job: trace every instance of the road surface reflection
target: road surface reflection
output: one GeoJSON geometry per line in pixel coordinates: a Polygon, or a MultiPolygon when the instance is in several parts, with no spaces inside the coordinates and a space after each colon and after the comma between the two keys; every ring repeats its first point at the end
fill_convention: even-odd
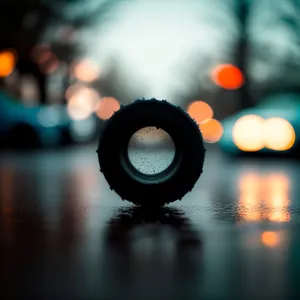
{"type": "Polygon", "coordinates": [[[272,222],[288,222],[290,218],[289,206],[290,202],[290,179],[287,173],[281,172],[272,172],[264,174],[248,172],[241,176],[239,182],[240,197],[239,202],[238,213],[241,217],[243,219],[247,221],[257,221],[268,220],[272,222]]]}
{"type": "Polygon", "coordinates": [[[161,296],[165,299],[276,299],[285,299],[299,296],[298,280],[300,273],[299,201],[300,189],[298,184],[300,173],[299,163],[291,161],[229,160],[213,149],[208,151],[203,175],[193,190],[182,200],[155,212],[149,212],[122,201],[110,189],[100,173],[94,148],[84,147],[52,152],[2,155],[0,159],[0,219],[1,263],[0,279],[5,283],[1,293],[2,298],[22,297],[51,299],[56,298],[91,298],[108,299],[112,298],[149,299],[161,296]]]}

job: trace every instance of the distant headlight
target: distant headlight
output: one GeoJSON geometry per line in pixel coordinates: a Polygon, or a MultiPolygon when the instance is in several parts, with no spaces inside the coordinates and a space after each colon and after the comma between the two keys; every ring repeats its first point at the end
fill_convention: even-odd
{"type": "Polygon", "coordinates": [[[256,115],[247,115],[240,118],[235,124],[232,131],[232,135],[233,141],[238,148],[243,151],[249,152],[253,152],[261,150],[264,146],[264,138],[263,133],[264,119],[256,115]]]}
{"type": "Polygon", "coordinates": [[[232,137],[233,141],[238,148],[243,151],[248,152],[253,152],[258,151],[264,148],[270,149],[276,151],[285,151],[289,149],[294,145],[296,138],[295,130],[291,124],[287,120],[278,117],[274,118],[264,119],[256,115],[246,115],[237,120],[233,128],[232,133],[232,137]]]}
{"type": "Polygon", "coordinates": [[[264,125],[264,129],[265,147],[272,150],[280,151],[284,151],[290,149],[294,145],[296,137],[295,131],[292,125],[286,120],[282,118],[277,117],[275,118],[271,118],[266,120],[264,125]]]}

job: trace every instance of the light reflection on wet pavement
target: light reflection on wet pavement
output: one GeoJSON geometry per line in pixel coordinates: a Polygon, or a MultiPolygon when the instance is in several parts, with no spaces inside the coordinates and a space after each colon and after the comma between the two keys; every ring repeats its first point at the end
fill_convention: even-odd
{"type": "Polygon", "coordinates": [[[1,277],[3,299],[17,298],[72,299],[78,298],[91,299],[293,299],[300,298],[299,278],[300,274],[300,237],[299,233],[300,193],[300,164],[291,160],[228,159],[212,149],[208,151],[203,175],[192,192],[183,199],[158,211],[149,212],[122,201],[111,191],[100,173],[94,147],[89,146],[62,150],[58,152],[44,152],[24,154],[2,154],[0,161],[0,205],[1,277]]]}

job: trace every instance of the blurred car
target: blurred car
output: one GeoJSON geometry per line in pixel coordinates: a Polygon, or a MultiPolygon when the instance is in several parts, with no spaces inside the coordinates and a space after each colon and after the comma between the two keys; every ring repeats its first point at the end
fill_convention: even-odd
{"type": "Polygon", "coordinates": [[[55,147],[72,142],[85,142],[91,140],[95,135],[97,123],[95,117],[91,116],[83,120],[72,120],[68,114],[65,105],[40,105],[30,107],[26,106],[17,99],[12,98],[0,90],[0,147],[24,148],[41,147],[55,147]]]}
{"type": "Polygon", "coordinates": [[[300,93],[289,92],[271,95],[263,99],[257,107],[247,109],[239,112],[234,115],[227,118],[223,121],[224,133],[219,143],[220,148],[225,152],[229,154],[234,155],[245,153],[258,154],[277,154],[287,156],[298,152],[294,151],[300,148],[300,93]]]}

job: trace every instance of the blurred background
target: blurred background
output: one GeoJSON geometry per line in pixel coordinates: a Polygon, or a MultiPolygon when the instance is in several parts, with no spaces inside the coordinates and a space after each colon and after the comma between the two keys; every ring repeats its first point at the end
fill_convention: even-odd
{"type": "MultiPolygon", "coordinates": [[[[0,54],[1,120],[0,126],[1,148],[8,144],[17,147],[26,144],[22,132],[31,137],[26,143],[57,147],[67,142],[85,142],[93,139],[98,128],[121,105],[142,97],[164,99],[181,106],[199,123],[206,141],[210,143],[218,142],[227,130],[239,150],[251,151],[263,149],[291,148],[294,143],[292,130],[287,123],[283,132],[290,136],[285,146],[272,145],[285,142],[279,139],[270,144],[261,136],[245,143],[240,136],[250,134],[245,131],[248,123],[242,122],[233,130],[234,124],[225,126],[218,122],[241,111],[235,122],[244,115],[260,115],[260,111],[243,111],[249,108],[254,108],[265,102],[269,104],[261,111],[272,110],[281,106],[278,111],[263,117],[270,120],[260,130],[272,134],[273,122],[281,128],[282,118],[291,122],[298,109],[299,72],[300,68],[299,40],[298,1],[215,0],[208,3],[204,1],[179,1],[97,0],[90,0],[83,2],[79,0],[59,1],[54,6],[50,0],[29,0],[22,4],[12,0],[1,0],[0,54]]],[[[257,124],[258,120],[252,117],[245,120],[257,124]]]]}
{"type": "MultiPolygon", "coordinates": [[[[4,295],[42,295],[46,298],[89,296],[97,295],[105,299],[123,296],[151,299],[163,294],[165,299],[197,299],[201,296],[211,299],[235,298],[242,299],[297,299],[299,295],[298,279],[300,275],[299,244],[299,200],[300,70],[300,0],[121,0],[0,0],[0,239],[3,251],[0,260],[5,267],[0,274],[7,283],[4,295]],[[182,200],[153,215],[124,202],[111,190],[100,173],[95,149],[101,127],[120,107],[140,98],[166,99],[183,108],[198,123],[208,150],[203,174],[193,190],[182,200]]],[[[150,166],[144,164],[146,159],[158,164],[150,173],[163,170],[174,158],[174,145],[165,132],[148,130],[138,133],[137,140],[130,143],[129,156],[132,163],[146,174],[150,166]]]]}

